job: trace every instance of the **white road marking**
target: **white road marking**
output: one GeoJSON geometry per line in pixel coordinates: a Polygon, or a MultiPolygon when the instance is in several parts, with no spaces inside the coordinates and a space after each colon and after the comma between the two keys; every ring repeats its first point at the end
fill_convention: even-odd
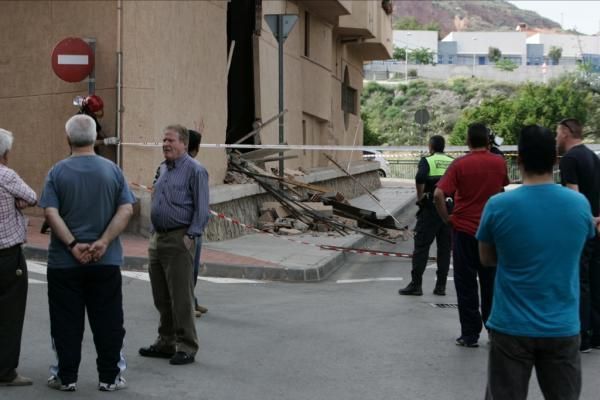
{"type": "Polygon", "coordinates": [[[46,284],[47,282],[35,279],[29,278],[28,280],[29,284],[46,284]]]}
{"type": "MultiPolygon", "coordinates": [[[[239,283],[246,284],[263,284],[268,282],[264,281],[230,278],[210,277],[198,277],[198,280],[214,283],[229,284],[239,283]]],[[[123,276],[147,282],[150,281],[148,272],[140,271],[130,271],[122,270],[121,272],[123,276]]],[[[28,260],[28,271],[44,275],[47,275],[47,268],[45,264],[28,260]]]]}
{"type": "MultiPolygon", "coordinates": [[[[432,264],[427,265],[426,269],[437,269],[437,264],[434,263],[432,264]]],[[[451,263],[449,269],[452,270],[453,270],[453,266],[451,263]]]]}
{"type": "Polygon", "coordinates": [[[385,281],[401,281],[404,279],[401,277],[385,277],[381,278],[376,278],[356,279],[352,279],[338,280],[335,282],[339,284],[352,283],[362,283],[366,282],[385,281]]]}

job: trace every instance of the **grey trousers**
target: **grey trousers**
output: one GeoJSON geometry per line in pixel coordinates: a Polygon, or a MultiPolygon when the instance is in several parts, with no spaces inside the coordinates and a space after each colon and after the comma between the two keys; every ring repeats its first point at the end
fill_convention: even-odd
{"type": "Polygon", "coordinates": [[[549,338],[533,338],[508,335],[490,329],[490,347],[488,367],[488,380],[485,400],[526,400],[532,368],[535,367],[538,383],[546,400],[575,400],[579,399],[582,381],[581,374],[581,363],[579,350],[580,336],[549,338]]]}
{"type": "Polygon", "coordinates": [[[149,250],[149,271],[154,303],[160,315],[160,321],[156,346],[166,350],[182,351],[193,355],[198,351],[198,340],[195,326],[194,307],[193,263],[194,251],[194,246],[188,249],[185,245],[183,240],[186,228],[165,233],[154,233],[150,239],[149,250]]]}
{"type": "Polygon", "coordinates": [[[28,287],[28,278],[26,262],[19,245],[6,249],[0,250],[0,342],[3,346],[0,346],[0,382],[12,381],[17,375],[16,370],[19,360],[22,334],[25,312],[28,287]]]}

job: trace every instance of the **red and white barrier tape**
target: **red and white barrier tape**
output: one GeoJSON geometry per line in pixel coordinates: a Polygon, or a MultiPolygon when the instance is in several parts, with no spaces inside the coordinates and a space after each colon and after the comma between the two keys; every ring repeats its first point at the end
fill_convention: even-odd
{"type": "MultiPolygon", "coordinates": [[[[413,257],[411,253],[377,251],[366,249],[359,249],[328,245],[322,245],[282,236],[260,230],[250,225],[245,224],[240,221],[213,210],[209,210],[210,214],[215,217],[226,221],[250,231],[271,236],[280,239],[325,250],[336,251],[355,254],[361,254],[366,255],[405,258],[411,259],[413,257]]],[[[152,192],[152,188],[131,181],[131,185],[135,186],[147,191],[152,192]]],[[[436,260],[435,256],[427,258],[432,261],[436,260]]]]}

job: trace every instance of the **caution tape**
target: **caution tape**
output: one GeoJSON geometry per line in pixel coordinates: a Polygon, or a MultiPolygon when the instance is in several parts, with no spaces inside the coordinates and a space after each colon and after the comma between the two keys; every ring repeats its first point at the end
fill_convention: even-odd
{"type": "MultiPolygon", "coordinates": [[[[208,210],[212,216],[226,221],[250,231],[270,236],[279,239],[284,240],[325,250],[336,251],[355,254],[361,254],[365,255],[404,258],[408,258],[411,259],[413,257],[411,253],[377,251],[366,249],[360,249],[329,245],[323,245],[277,235],[270,232],[263,231],[252,226],[230,217],[222,213],[217,212],[213,210],[208,210]]],[[[130,182],[131,185],[135,186],[147,191],[152,192],[152,188],[144,185],[133,182],[130,182]]],[[[429,257],[428,259],[432,261],[436,261],[436,257],[429,257]]]]}
{"type": "MultiPolygon", "coordinates": [[[[200,148],[227,149],[260,149],[283,150],[301,150],[308,151],[312,150],[321,151],[343,151],[398,152],[428,152],[427,146],[361,146],[339,145],[309,145],[287,144],[233,144],[206,143],[200,144],[200,148]]],[[[121,142],[120,146],[143,147],[163,147],[163,142],[121,142]]],[[[468,152],[469,148],[466,146],[446,146],[445,152],[468,152]]],[[[517,148],[515,145],[502,147],[503,151],[511,151],[516,152],[517,148]]]]}

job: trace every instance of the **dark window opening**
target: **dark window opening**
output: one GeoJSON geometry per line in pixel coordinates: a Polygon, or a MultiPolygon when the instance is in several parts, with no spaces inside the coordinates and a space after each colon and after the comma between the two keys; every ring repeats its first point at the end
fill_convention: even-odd
{"type": "MultiPolygon", "coordinates": [[[[245,136],[253,130],[253,123],[255,119],[255,109],[253,36],[256,31],[256,20],[260,21],[256,14],[261,12],[261,0],[236,0],[227,3],[227,55],[231,50],[233,41],[235,41],[231,63],[228,75],[227,100],[227,120],[226,143],[231,144],[245,136]]],[[[242,144],[255,144],[258,137],[254,136],[245,140],[242,144]]]]}
{"type": "Polygon", "coordinates": [[[350,85],[348,69],[349,68],[345,67],[344,74],[344,78],[342,83],[341,96],[341,107],[344,112],[344,118],[345,128],[348,129],[349,119],[349,114],[357,115],[357,90],[351,87],[350,85]]]}
{"type": "Polygon", "coordinates": [[[310,14],[306,11],[304,17],[305,18],[304,29],[304,56],[309,57],[310,57],[310,14]]]}

